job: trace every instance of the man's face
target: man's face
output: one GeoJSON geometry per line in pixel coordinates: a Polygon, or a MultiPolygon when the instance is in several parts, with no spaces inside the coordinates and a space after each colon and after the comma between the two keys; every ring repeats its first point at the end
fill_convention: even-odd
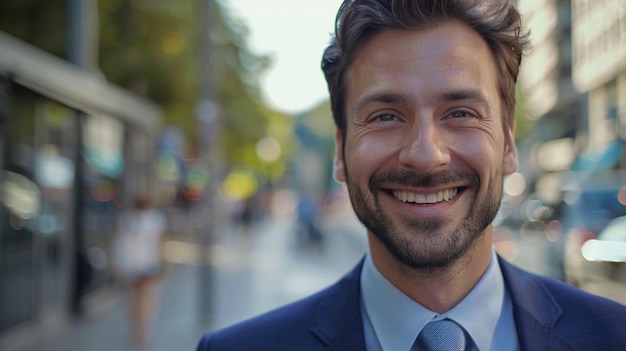
{"type": "Polygon", "coordinates": [[[498,209],[501,198],[503,176],[514,172],[518,166],[512,128],[503,128],[502,108],[498,92],[496,66],[486,43],[478,34],[460,22],[450,21],[433,28],[416,31],[392,30],[375,35],[360,48],[346,76],[347,90],[346,103],[347,129],[344,141],[340,132],[336,133],[337,151],[334,177],[347,183],[355,213],[370,231],[370,239],[383,245],[370,245],[371,250],[384,250],[401,262],[415,268],[445,267],[467,252],[490,224],[498,209]]]}

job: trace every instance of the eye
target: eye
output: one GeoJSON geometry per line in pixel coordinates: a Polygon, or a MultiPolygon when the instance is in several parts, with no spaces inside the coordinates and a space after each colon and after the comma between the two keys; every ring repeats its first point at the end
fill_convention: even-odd
{"type": "Polygon", "coordinates": [[[469,111],[463,110],[456,110],[447,115],[449,117],[455,119],[475,118],[476,118],[476,115],[473,113],[469,111]]]}
{"type": "Polygon", "coordinates": [[[391,113],[382,113],[374,116],[372,119],[373,122],[390,122],[398,120],[398,117],[395,115],[391,113]]]}

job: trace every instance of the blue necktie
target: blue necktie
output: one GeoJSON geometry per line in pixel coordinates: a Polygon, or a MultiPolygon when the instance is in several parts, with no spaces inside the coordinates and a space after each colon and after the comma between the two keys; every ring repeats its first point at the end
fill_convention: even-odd
{"type": "Polygon", "coordinates": [[[464,330],[456,323],[448,318],[443,320],[429,322],[423,329],[418,336],[411,351],[463,351],[467,349],[468,344],[464,330]]]}

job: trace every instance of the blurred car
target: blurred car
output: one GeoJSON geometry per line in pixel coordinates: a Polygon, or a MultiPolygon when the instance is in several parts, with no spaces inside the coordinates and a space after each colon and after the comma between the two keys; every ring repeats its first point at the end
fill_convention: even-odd
{"type": "Polygon", "coordinates": [[[590,234],[581,232],[579,237],[572,236],[567,241],[564,262],[567,281],[589,292],[612,299],[626,305],[626,216],[620,216],[610,221],[599,233],[596,238],[585,240],[590,234]],[[583,239],[585,243],[579,245],[583,239]]]}
{"type": "Polygon", "coordinates": [[[580,251],[584,243],[589,240],[595,239],[598,234],[612,219],[622,215],[626,215],[626,206],[620,202],[619,195],[622,188],[621,183],[603,182],[595,182],[569,188],[563,190],[563,204],[561,217],[562,235],[556,243],[552,256],[553,264],[562,268],[562,279],[576,286],[580,278],[580,265],[583,260],[580,251]]]}

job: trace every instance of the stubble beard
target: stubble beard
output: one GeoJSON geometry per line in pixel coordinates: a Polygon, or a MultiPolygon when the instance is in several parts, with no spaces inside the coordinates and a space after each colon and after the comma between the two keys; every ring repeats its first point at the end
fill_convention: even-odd
{"type": "Polygon", "coordinates": [[[360,188],[346,173],[347,184],[352,205],[357,216],[364,225],[386,248],[399,262],[410,268],[426,272],[448,268],[468,252],[473,245],[484,233],[486,228],[493,220],[499,208],[502,192],[502,172],[500,168],[484,193],[479,194],[480,180],[477,174],[463,171],[446,171],[429,175],[420,175],[414,172],[405,170],[372,175],[367,189],[360,188]],[[397,225],[380,204],[378,197],[381,186],[391,184],[418,187],[429,187],[445,185],[460,180],[472,184],[466,191],[474,191],[474,196],[467,214],[456,228],[449,233],[443,232],[446,222],[442,219],[418,220],[403,217],[397,225]]]}

